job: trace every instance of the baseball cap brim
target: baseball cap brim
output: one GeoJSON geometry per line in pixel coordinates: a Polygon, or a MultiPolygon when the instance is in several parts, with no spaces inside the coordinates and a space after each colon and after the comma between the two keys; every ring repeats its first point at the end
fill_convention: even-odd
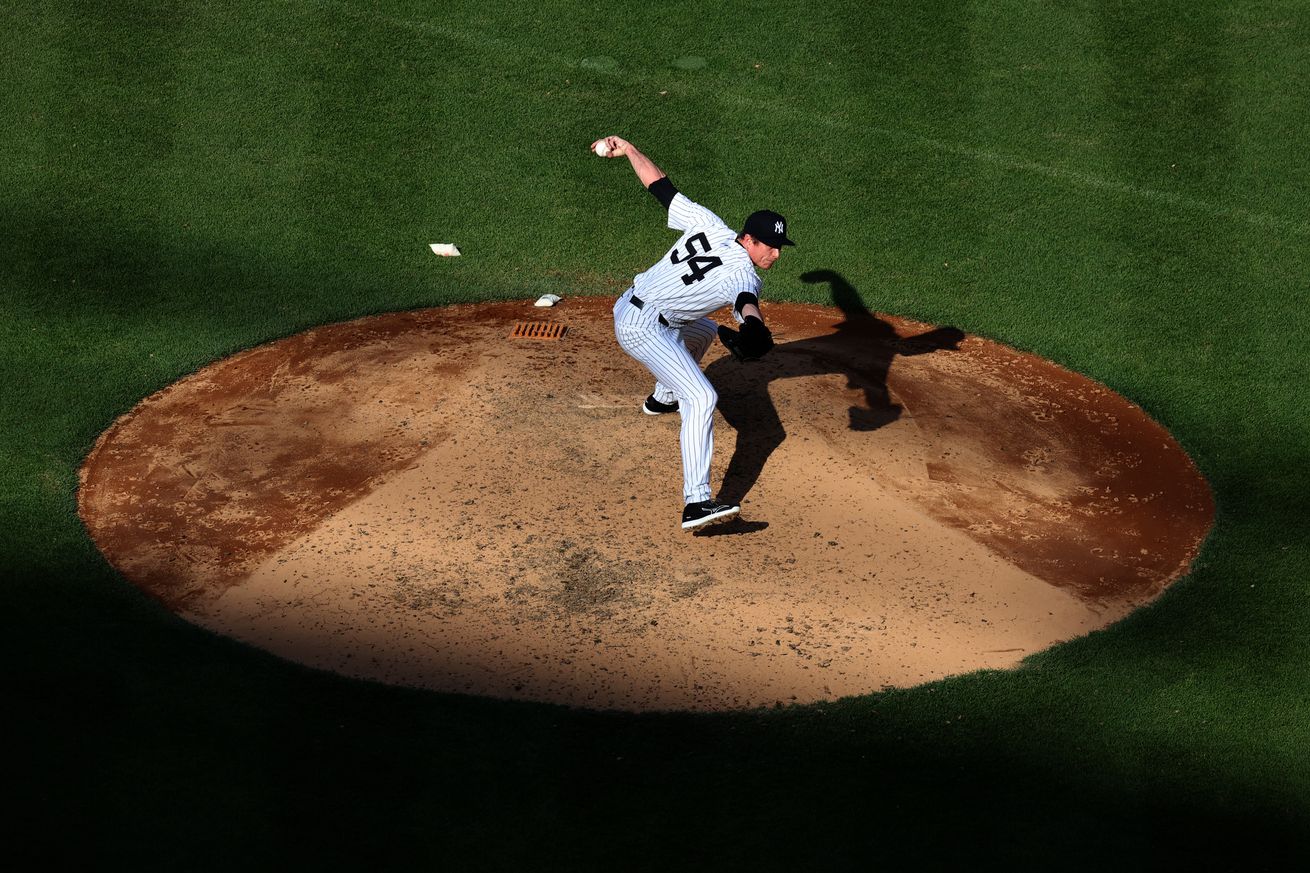
{"type": "Polygon", "coordinates": [[[767,232],[754,233],[750,231],[746,231],[755,239],[772,247],[779,248],[786,246],[794,246],[797,244],[784,235],[767,232]]]}

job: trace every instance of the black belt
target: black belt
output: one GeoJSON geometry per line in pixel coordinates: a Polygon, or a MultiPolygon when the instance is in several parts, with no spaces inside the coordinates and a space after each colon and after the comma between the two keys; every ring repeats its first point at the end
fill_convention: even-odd
{"type": "MultiPolygon", "coordinates": [[[[634,295],[630,295],[630,303],[640,310],[644,308],[645,304],[641,299],[634,295]]],[[[666,327],[672,327],[661,313],[658,317],[659,323],[666,327]]]]}

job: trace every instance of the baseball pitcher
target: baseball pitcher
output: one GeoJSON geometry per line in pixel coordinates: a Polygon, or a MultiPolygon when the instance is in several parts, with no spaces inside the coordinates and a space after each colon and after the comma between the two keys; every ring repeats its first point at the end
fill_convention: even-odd
{"type": "Polygon", "coordinates": [[[640,181],[668,212],[668,226],[682,235],[661,259],[635,278],[632,286],[615,302],[614,315],[616,338],[625,352],[645,366],[656,378],[654,389],[641,408],[648,415],[680,413],[684,508],[681,526],[690,530],[737,515],[741,507],[713,499],[708,481],[713,445],[713,418],[718,396],[698,364],[717,335],[738,360],[756,360],[772,348],[773,342],[758,305],[761,279],[756,270],[768,270],[778,259],[782,246],[795,245],[787,236],[786,219],[767,209],[750,214],[739,233],[728,227],[716,214],[680,193],[665,174],[630,142],[612,135],[593,142],[591,149],[602,157],[626,157],[640,181]],[[706,316],[729,305],[741,331],[719,326],[706,316]]]}

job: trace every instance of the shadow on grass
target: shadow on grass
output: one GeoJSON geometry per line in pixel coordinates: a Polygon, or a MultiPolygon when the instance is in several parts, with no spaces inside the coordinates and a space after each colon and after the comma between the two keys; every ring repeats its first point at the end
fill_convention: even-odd
{"type": "Polygon", "coordinates": [[[320,870],[397,868],[593,870],[684,869],[691,853],[724,870],[1101,869],[1110,860],[1134,869],[1271,869],[1270,860],[1303,853],[1304,811],[1260,781],[1188,750],[1186,738],[1148,730],[1133,737],[1134,750],[1113,749],[1124,733],[1085,730],[1098,714],[1070,715],[1081,696],[1058,676],[1029,674],[1016,682],[982,674],[915,690],[798,709],[718,715],[600,713],[389,688],[320,673],[171,622],[145,633],[121,623],[103,627],[81,658],[48,641],[31,649],[39,663],[9,689],[24,760],[13,788],[25,799],[20,820],[42,863],[123,857],[151,861],[136,869],[261,869],[296,860],[320,870]],[[89,664],[90,649],[113,651],[110,663],[89,664]]]}
{"type": "Polygon", "coordinates": [[[850,430],[867,433],[899,419],[901,407],[892,401],[886,383],[894,358],[957,349],[965,334],[953,327],[938,328],[912,337],[900,337],[890,324],[878,318],[863,303],[859,293],[842,275],[829,269],[803,273],[802,282],[831,285],[831,299],[845,317],[831,334],[779,344],[763,360],[742,365],[729,356],[721,358],[706,367],[706,374],[720,394],[718,409],[737,432],[737,442],[719,493],[720,499],[738,504],[756,483],[770,457],[787,435],[769,392],[769,385],[781,379],[837,374],[846,376],[848,388],[861,391],[863,403],[847,409],[850,430]]]}

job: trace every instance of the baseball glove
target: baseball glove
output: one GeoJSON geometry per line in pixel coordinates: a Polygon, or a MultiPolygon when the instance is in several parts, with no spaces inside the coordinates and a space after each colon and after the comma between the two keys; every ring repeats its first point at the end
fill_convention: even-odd
{"type": "Polygon", "coordinates": [[[773,348],[774,344],[771,333],[762,320],[753,316],[747,316],[739,332],[723,325],[718,328],[718,336],[723,345],[740,361],[756,361],[773,348]]]}

